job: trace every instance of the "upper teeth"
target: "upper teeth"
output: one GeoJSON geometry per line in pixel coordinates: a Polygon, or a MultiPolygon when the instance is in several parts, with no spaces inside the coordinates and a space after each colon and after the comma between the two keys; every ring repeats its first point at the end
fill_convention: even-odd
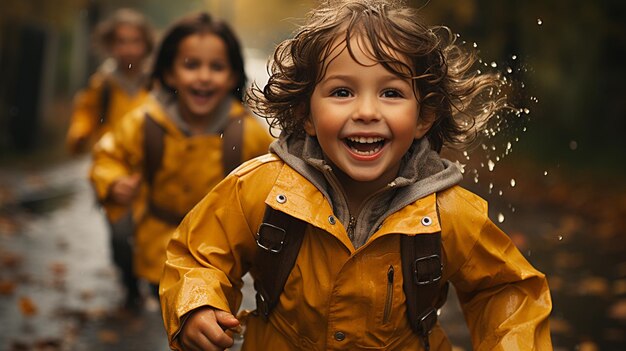
{"type": "Polygon", "coordinates": [[[384,138],[380,137],[348,137],[348,140],[358,143],[375,143],[380,142],[384,140],[384,138]]]}

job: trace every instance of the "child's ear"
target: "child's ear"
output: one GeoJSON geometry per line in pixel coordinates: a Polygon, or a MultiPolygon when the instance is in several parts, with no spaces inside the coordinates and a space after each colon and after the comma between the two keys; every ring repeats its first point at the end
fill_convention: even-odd
{"type": "Polygon", "coordinates": [[[167,85],[173,88],[175,88],[175,81],[172,73],[170,69],[166,69],[165,71],[164,69],[163,76],[164,80],[167,85]]]}
{"type": "Polygon", "coordinates": [[[416,130],[415,139],[421,139],[430,129],[434,123],[436,119],[436,114],[434,110],[430,108],[426,107],[422,107],[419,116],[417,120],[417,128],[416,130]]]}
{"type": "Polygon", "coordinates": [[[310,136],[316,136],[316,132],[315,127],[310,117],[310,116],[306,118],[304,122],[304,129],[306,133],[310,136]]]}

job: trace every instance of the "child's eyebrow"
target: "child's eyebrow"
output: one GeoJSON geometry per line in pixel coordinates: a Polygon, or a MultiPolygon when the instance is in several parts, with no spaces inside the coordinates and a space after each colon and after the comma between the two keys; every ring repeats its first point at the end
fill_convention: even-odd
{"type": "MultiPolygon", "coordinates": [[[[333,80],[335,80],[348,81],[348,82],[356,80],[357,78],[356,76],[343,74],[332,74],[332,75],[325,77],[323,77],[322,82],[327,82],[333,80]]],[[[397,81],[408,82],[408,79],[398,76],[392,73],[390,73],[382,79],[384,82],[388,82],[397,81]]]]}

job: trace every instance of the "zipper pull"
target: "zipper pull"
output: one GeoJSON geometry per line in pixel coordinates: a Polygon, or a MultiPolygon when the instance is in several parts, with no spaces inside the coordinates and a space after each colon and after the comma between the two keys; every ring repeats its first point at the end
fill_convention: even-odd
{"type": "Polygon", "coordinates": [[[351,215],[350,214],[349,224],[348,222],[347,232],[348,236],[351,241],[354,240],[354,231],[356,223],[356,219],[351,215]]]}

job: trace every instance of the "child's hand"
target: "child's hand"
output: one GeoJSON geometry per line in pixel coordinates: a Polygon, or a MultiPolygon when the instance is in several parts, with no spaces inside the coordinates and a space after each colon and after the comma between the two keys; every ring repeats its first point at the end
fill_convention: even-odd
{"type": "Polygon", "coordinates": [[[111,185],[111,189],[110,196],[111,200],[118,204],[123,205],[129,205],[136,195],[138,191],[140,183],[141,177],[141,173],[136,173],[129,176],[122,177],[117,180],[111,185]]]}
{"type": "Polygon", "coordinates": [[[223,350],[233,345],[233,338],[225,331],[231,328],[235,328],[239,326],[239,321],[230,313],[208,307],[202,307],[192,312],[183,327],[179,336],[180,342],[185,351],[204,351],[223,350]]]}

